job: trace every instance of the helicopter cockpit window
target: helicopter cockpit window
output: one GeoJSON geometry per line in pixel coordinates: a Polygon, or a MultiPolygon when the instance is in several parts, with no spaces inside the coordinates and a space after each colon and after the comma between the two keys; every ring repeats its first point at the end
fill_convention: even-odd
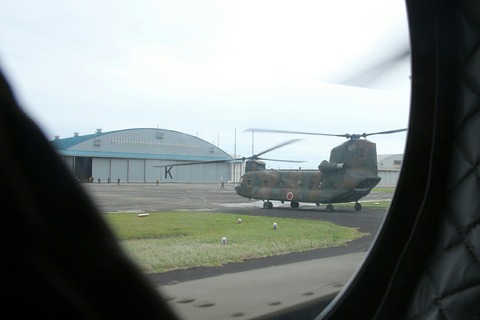
{"type": "Polygon", "coordinates": [[[272,313],[339,290],[363,259],[390,204],[401,167],[408,120],[409,88],[408,32],[403,0],[336,1],[213,1],[205,2],[163,1],[110,3],[87,0],[70,5],[58,0],[34,1],[18,0],[0,2],[0,65],[27,114],[35,121],[75,177],[95,177],[95,183],[81,182],[113,229],[121,225],[119,218],[132,219],[130,226],[151,223],[157,218],[172,219],[167,231],[144,226],[133,235],[118,238],[152,282],[173,297],[170,303],[185,318],[225,318],[241,314],[243,319],[259,317],[265,304],[272,313]],[[331,247],[347,246],[350,251],[328,258],[323,248],[329,227],[349,230],[342,242],[329,241],[331,247]],[[327,266],[326,258],[340,266],[336,272],[318,272],[327,266]],[[307,254],[309,263],[299,264],[293,251],[307,254]],[[230,294],[213,295],[220,281],[230,294]],[[294,290],[299,300],[281,295],[294,290]],[[228,299],[232,294],[250,299],[228,299]],[[245,263],[260,257],[257,264],[245,263]],[[313,274],[318,282],[306,279],[313,274]],[[353,240],[360,245],[348,247],[353,240]],[[201,228],[197,221],[207,221],[201,228]],[[272,285],[279,286],[267,294],[272,285]]]}

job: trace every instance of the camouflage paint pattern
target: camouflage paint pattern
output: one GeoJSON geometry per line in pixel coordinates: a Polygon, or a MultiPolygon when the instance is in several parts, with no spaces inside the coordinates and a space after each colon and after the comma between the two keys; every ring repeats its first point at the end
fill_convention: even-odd
{"type": "Polygon", "coordinates": [[[378,176],[377,165],[376,145],[368,140],[359,139],[348,141],[331,150],[330,161],[323,161],[319,166],[319,171],[301,170],[285,171],[267,170],[262,162],[256,161],[254,170],[248,170],[236,187],[236,192],[241,196],[252,199],[288,201],[314,203],[333,203],[357,201],[370,193],[371,189],[377,185],[381,178],[378,176]]]}

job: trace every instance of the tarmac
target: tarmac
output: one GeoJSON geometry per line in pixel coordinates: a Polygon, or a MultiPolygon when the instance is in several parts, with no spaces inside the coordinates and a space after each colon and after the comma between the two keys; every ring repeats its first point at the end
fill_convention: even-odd
{"type": "Polygon", "coordinates": [[[253,270],[220,275],[215,277],[195,280],[164,286],[159,289],[162,295],[178,315],[183,319],[233,319],[237,318],[248,319],[254,318],[288,309],[300,304],[312,303],[319,299],[336,294],[346,283],[363,260],[367,253],[354,253],[332,257],[261,268],[253,270]]]}
{"type": "MultiPolygon", "coordinates": [[[[363,208],[361,212],[356,212],[353,207],[337,207],[334,212],[327,212],[325,206],[301,203],[299,209],[293,209],[286,203],[274,202],[274,209],[263,209],[263,202],[243,198],[236,195],[233,184],[225,184],[225,189],[221,189],[220,184],[183,184],[179,183],[159,184],[92,184],[83,184],[101,212],[129,212],[141,214],[156,211],[202,211],[308,219],[318,219],[330,221],[343,226],[356,227],[362,232],[368,232],[369,235],[350,242],[347,246],[313,250],[305,252],[248,260],[242,263],[233,263],[219,267],[187,269],[148,275],[163,297],[182,319],[254,319],[288,310],[296,306],[312,303],[327,303],[349,280],[358,268],[367,254],[374,237],[382,223],[386,210],[363,208]]],[[[392,194],[372,194],[361,200],[366,201],[374,201],[391,198],[392,194]]]]}

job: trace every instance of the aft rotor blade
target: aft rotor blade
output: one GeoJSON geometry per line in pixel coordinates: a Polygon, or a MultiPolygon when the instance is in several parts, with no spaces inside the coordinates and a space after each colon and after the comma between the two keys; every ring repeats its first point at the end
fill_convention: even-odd
{"type": "Polygon", "coordinates": [[[386,131],[371,133],[365,134],[365,136],[375,135],[382,134],[388,134],[400,132],[404,131],[408,131],[407,130],[406,128],[402,129],[399,129],[386,131]]]}
{"type": "Polygon", "coordinates": [[[264,129],[260,129],[256,128],[254,129],[249,129],[245,131],[249,131],[265,132],[274,133],[287,133],[292,134],[315,135],[324,136],[343,137],[349,139],[358,139],[362,137],[365,138],[368,136],[372,135],[385,134],[389,134],[398,132],[407,131],[407,129],[398,129],[386,131],[372,133],[354,134],[332,134],[318,133],[308,132],[292,131],[286,130],[264,129]]]}
{"type": "Polygon", "coordinates": [[[283,133],[294,134],[313,135],[331,136],[340,137],[346,137],[346,135],[344,134],[331,134],[319,133],[305,132],[295,131],[283,130],[269,129],[265,129],[254,128],[245,130],[246,131],[262,132],[273,133],[283,133]]]}

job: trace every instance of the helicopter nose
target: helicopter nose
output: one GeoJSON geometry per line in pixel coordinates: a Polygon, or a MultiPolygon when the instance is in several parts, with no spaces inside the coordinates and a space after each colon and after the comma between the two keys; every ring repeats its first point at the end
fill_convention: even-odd
{"type": "Polygon", "coordinates": [[[243,196],[243,195],[245,192],[245,187],[240,184],[238,184],[235,186],[235,190],[237,194],[243,196]]]}

